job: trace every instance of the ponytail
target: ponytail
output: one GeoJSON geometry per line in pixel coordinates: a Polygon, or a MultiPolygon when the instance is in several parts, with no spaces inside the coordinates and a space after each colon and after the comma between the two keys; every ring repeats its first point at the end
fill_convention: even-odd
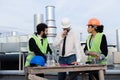
{"type": "Polygon", "coordinates": [[[102,33],[104,28],[104,27],[105,26],[101,25],[95,28],[97,29],[94,29],[98,32],[102,33]]]}

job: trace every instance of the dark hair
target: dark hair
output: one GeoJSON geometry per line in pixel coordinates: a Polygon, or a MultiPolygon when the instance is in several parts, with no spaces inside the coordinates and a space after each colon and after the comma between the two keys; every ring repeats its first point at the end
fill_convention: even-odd
{"type": "Polygon", "coordinates": [[[37,25],[37,34],[40,34],[42,32],[40,31],[45,31],[45,28],[49,28],[48,27],[45,23],[41,23],[37,25]]]}
{"type": "Polygon", "coordinates": [[[102,33],[104,29],[104,27],[105,26],[102,25],[98,26],[95,30],[98,32],[102,33]]]}
{"type": "Polygon", "coordinates": [[[104,29],[104,26],[103,25],[97,26],[90,25],[88,25],[93,27],[91,28],[94,28],[96,32],[102,33],[104,29]]]}

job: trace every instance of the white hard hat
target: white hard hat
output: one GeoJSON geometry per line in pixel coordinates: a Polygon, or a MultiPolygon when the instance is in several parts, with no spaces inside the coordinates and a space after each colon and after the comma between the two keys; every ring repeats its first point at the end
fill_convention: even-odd
{"type": "Polygon", "coordinates": [[[63,29],[64,28],[70,28],[71,24],[68,18],[64,18],[61,23],[63,29]]]}

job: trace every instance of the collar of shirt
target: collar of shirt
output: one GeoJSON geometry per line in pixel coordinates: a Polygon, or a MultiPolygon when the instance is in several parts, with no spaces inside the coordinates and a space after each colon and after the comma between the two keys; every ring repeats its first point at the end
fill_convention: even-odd
{"type": "Polygon", "coordinates": [[[41,40],[43,38],[39,35],[36,36],[41,40]]]}

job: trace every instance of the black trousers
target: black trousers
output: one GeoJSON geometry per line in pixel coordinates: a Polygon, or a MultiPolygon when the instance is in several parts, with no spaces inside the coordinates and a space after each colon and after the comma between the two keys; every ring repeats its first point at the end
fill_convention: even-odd
{"type": "MultiPolygon", "coordinates": [[[[89,79],[90,80],[99,80],[99,76],[98,71],[88,71],[89,75],[88,73],[89,79]]],[[[86,62],[86,64],[93,64],[90,62],[86,62]]]]}
{"type": "Polygon", "coordinates": [[[88,74],[89,78],[89,80],[99,80],[99,76],[98,71],[92,71],[87,73],[90,73],[88,74]]]}

